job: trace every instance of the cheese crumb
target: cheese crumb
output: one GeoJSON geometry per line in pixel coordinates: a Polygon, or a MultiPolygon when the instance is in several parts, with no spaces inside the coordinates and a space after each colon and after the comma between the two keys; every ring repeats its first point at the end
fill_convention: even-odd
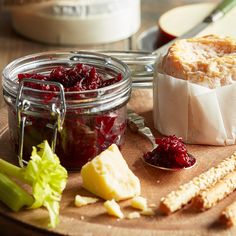
{"type": "Polygon", "coordinates": [[[140,218],[140,213],[138,212],[132,212],[127,215],[127,219],[133,219],[140,218]]]}
{"type": "Polygon", "coordinates": [[[75,197],[75,206],[79,207],[94,203],[100,200],[98,198],[88,197],[77,195],[75,197]]]}
{"type": "Polygon", "coordinates": [[[147,201],[144,197],[138,196],[134,197],[131,201],[131,206],[134,208],[141,210],[143,210],[147,209],[147,201]]]}
{"type": "Polygon", "coordinates": [[[153,208],[157,207],[157,205],[153,203],[148,205],[150,206],[148,207],[153,207],[153,208]]]}
{"type": "Polygon", "coordinates": [[[113,199],[111,200],[106,200],[108,201],[104,202],[104,206],[106,209],[108,214],[114,216],[115,216],[122,219],[123,217],[124,219],[124,214],[122,212],[118,203],[113,199]]]}
{"type": "Polygon", "coordinates": [[[141,215],[150,216],[154,216],[155,215],[155,211],[154,210],[150,208],[147,208],[140,212],[141,215]]]}

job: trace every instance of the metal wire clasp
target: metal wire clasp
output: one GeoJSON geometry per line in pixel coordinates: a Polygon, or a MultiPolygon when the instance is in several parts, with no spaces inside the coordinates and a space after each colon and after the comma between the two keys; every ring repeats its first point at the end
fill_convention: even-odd
{"type": "Polygon", "coordinates": [[[33,79],[24,79],[19,83],[19,88],[16,99],[16,110],[17,118],[19,133],[19,141],[18,158],[19,164],[22,168],[28,162],[23,159],[24,134],[25,126],[33,124],[27,120],[26,112],[32,108],[36,108],[40,106],[39,104],[33,102],[29,99],[25,99],[23,95],[25,89],[31,89],[24,84],[27,82],[45,85],[52,85],[58,88],[60,90],[57,92],[55,92],[55,95],[58,95],[59,102],[55,103],[53,102],[48,104],[51,116],[56,117],[54,124],[47,124],[47,128],[48,127],[53,129],[53,136],[51,146],[53,151],[55,152],[56,143],[57,137],[57,132],[63,130],[63,124],[65,119],[66,111],[66,106],[64,89],[61,83],[50,81],[45,81],[33,79]]]}

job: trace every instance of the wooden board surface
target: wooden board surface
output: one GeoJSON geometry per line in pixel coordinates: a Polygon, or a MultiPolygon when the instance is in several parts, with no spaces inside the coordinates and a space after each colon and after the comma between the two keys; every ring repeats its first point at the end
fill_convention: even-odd
{"type": "MultiPolygon", "coordinates": [[[[232,194],[212,209],[201,213],[187,206],[182,210],[169,216],[163,216],[157,211],[155,217],[144,217],[130,220],[126,219],[119,220],[106,214],[104,209],[102,200],[96,204],[85,206],[80,208],[76,208],[73,203],[75,195],[78,194],[92,196],[88,192],[81,187],[81,178],[78,172],[70,173],[68,183],[62,197],[60,216],[60,222],[59,226],[52,230],[47,228],[47,221],[48,217],[46,209],[28,210],[24,210],[17,213],[13,213],[0,203],[0,222],[1,230],[6,234],[12,235],[12,229],[20,235],[24,234],[45,235],[59,234],[66,235],[168,235],[236,235],[236,228],[226,229],[217,222],[218,216],[223,209],[234,200],[236,196],[236,192],[232,194]]],[[[144,164],[140,158],[144,152],[151,148],[150,143],[140,136],[127,130],[126,142],[122,149],[122,152],[128,164],[141,181],[142,195],[147,198],[149,203],[158,205],[160,201],[161,197],[173,190],[179,185],[189,180],[195,176],[220,162],[223,159],[230,155],[236,150],[236,146],[219,147],[192,145],[188,146],[189,151],[197,158],[198,162],[197,166],[190,170],[175,172],[170,172],[154,169],[144,164]]],[[[152,113],[152,96],[150,90],[135,90],[129,105],[146,118],[147,123],[153,130],[152,113]]],[[[12,146],[9,141],[9,137],[8,130],[2,128],[0,139],[0,156],[12,161],[16,159],[15,155],[12,152],[12,146]]],[[[134,211],[130,207],[130,200],[120,202],[120,204],[125,214],[134,211]]],[[[4,127],[6,123],[6,109],[0,110],[1,118],[1,127],[4,127]]]]}

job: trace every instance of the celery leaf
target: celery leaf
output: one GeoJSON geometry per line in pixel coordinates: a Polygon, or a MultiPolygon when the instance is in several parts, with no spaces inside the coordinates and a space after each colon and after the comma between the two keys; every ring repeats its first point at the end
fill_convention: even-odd
{"type": "Polygon", "coordinates": [[[49,212],[50,220],[50,226],[54,227],[58,224],[59,220],[59,203],[61,199],[62,192],[65,188],[68,175],[66,169],[60,165],[60,161],[56,154],[54,154],[49,145],[47,141],[45,141],[39,145],[38,144],[39,150],[34,147],[32,152],[31,159],[26,167],[25,172],[25,176],[26,180],[32,183],[32,193],[35,199],[35,201],[31,208],[37,208],[42,206],[46,207],[49,212]]]}

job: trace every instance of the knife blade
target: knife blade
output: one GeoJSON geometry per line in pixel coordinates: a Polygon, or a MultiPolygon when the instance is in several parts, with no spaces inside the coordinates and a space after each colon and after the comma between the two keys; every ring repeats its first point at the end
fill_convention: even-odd
{"type": "Polygon", "coordinates": [[[236,0],[223,0],[222,2],[218,4],[214,10],[205,18],[199,23],[191,29],[179,37],[175,39],[171,40],[171,41],[152,52],[153,55],[157,55],[158,56],[166,52],[171,45],[176,41],[182,39],[192,37],[196,35],[209,25],[215,22],[220,19],[236,5],[236,0]]]}

